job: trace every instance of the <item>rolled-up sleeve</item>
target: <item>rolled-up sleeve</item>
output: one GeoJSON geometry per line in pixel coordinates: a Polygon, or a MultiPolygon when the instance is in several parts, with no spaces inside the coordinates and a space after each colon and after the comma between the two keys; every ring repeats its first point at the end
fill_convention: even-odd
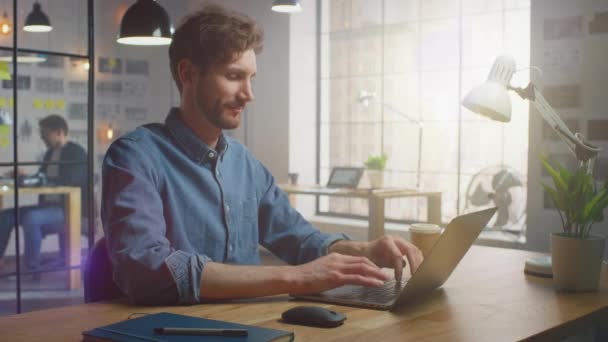
{"type": "Polygon", "coordinates": [[[350,240],[346,234],[330,234],[321,232],[313,226],[298,212],[290,205],[287,194],[277,186],[272,175],[263,165],[259,164],[258,179],[262,180],[264,185],[261,189],[262,194],[259,208],[259,221],[261,244],[283,260],[291,264],[300,264],[308,262],[327,254],[328,248],[332,243],[338,240],[350,240]]]}
{"type": "Polygon", "coordinates": [[[167,229],[163,213],[163,203],[153,169],[147,166],[145,153],[139,151],[136,140],[127,137],[119,140],[112,145],[105,157],[102,170],[103,181],[101,218],[108,243],[109,254],[113,265],[113,278],[118,287],[134,302],[140,304],[193,304],[199,302],[200,282],[204,267],[209,258],[205,256],[174,249],[166,236],[167,229]]]}

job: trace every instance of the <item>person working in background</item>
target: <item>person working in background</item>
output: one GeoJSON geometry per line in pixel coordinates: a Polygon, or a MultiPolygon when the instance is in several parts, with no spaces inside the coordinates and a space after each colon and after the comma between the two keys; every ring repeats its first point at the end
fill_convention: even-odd
{"type": "Polygon", "coordinates": [[[243,15],[215,5],[208,5],[185,19],[175,32],[169,51],[171,72],[182,97],[180,107],[171,109],[164,123],[142,126],[115,141],[108,150],[103,163],[102,220],[116,284],[134,302],[144,304],[191,304],[213,299],[245,298],[285,293],[312,293],[346,284],[355,284],[380,287],[389,278],[379,267],[393,267],[397,278],[401,277],[405,255],[414,272],[423,259],[417,247],[398,237],[387,236],[368,242],[350,241],[344,234],[325,234],[315,228],[290,206],[286,194],[276,186],[273,176],[242,144],[224,134],[223,130],[238,128],[246,104],[253,100],[252,81],[256,73],[256,54],[261,51],[263,33],[257,23],[243,15]],[[290,265],[284,266],[260,266],[259,243],[290,265]]]}
{"type": "MultiPolygon", "coordinates": [[[[43,162],[37,173],[44,176],[49,185],[66,186],[76,186],[81,188],[81,198],[86,199],[87,179],[87,169],[86,165],[87,155],[84,149],[76,143],[68,141],[68,125],[63,117],[53,114],[39,120],[40,137],[48,148],[43,156],[43,162]]],[[[48,234],[59,233],[60,237],[60,246],[63,247],[66,224],[64,209],[64,195],[40,195],[37,205],[19,207],[20,224],[23,228],[24,236],[26,270],[32,271],[40,267],[40,250],[43,237],[48,234]]],[[[0,267],[13,228],[15,224],[15,209],[11,208],[0,211],[0,267]]],[[[82,205],[83,216],[86,216],[87,205],[82,205]]]]}

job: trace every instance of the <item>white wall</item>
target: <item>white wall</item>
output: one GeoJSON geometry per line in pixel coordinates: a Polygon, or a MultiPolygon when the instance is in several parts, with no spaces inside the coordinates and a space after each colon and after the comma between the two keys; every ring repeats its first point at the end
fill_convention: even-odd
{"type": "MultiPolygon", "coordinates": [[[[608,12],[608,1],[602,0],[536,0],[531,2],[531,64],[543,69],[543,77],[531,72],[532,80],[548,98],[550,95],[546,88],[563,85],[575,85],[580,91],[577,103],[570,105],[554,105],[556,111],[564,120],[575,120],[578,124],[578,131],[587,137],[588,119],[608,120],[608,99],[605,95],[605,86],[608,82],[608,69],[605,62],[608,51],[608,33],[590,34],[589,26],[597,12],[608,12]]],[[[545,209],[543,203],[543,190],[539,182],[552,184],[551,179],[542,176],[540,161],[541,155],[562,154],[569,156],[570,152],[562,141],[543,138],[543,120],[535,111],[531,109],[529,134],[528,209],[528,249],[548,251],[550,243],[550,233],[561,231],[561,222],[555,209],[545,209]]],[[[591,233],[608,236],[608,220],[600,224],[595,224],[591,233]]],[[[596,140],[591,143],[604,148],[598,157],[603,159],[608,157],[608,140],[596,140]]],[[[606,169],[596,169],[596,177],[606,179],[606,169]]],[[[559,97],[563,99],[571,94],[563,93],[559,97]]]]}
{"type": "MultiPolygon", "coordinates": [[[[289,61],[289,172],[298,173],[298,184],[316,184],[317,116],[317,27],[316,18],[317,14],[316,1],[302,1],[303,12],[290,15],[289,61]]],[[[315,196],[298,196],[296,208],[304,215],[308,217],[315,214],[315,196]]]]}
{"type": "Polygon", "coordinates": [[[265,39],[263,51],[257,58],[257,74],[253,87],[255,99],[249,106],[245,115],[244,126],[241,131],[237,131],[235,135],[241,139],[255,156],[266,166],[279,182],[285,182],[289,171],[289,90],[290,86],[289,79],[289,16],[270,11],[271,1],[225,0],[220,4],[238,10],[250,16],[256,20],[264,27],[265,39]]]}

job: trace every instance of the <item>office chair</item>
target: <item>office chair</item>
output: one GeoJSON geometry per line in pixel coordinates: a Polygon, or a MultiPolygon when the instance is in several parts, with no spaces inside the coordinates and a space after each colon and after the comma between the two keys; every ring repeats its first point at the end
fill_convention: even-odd
{"type": "Polygon", "coordinates": [[[94,247],[88,256],[84,273],[84,278],[85,302],[87,303],[118,298],[125,296],[114,282],[112,274],[112,265],[107,250],[105,237],[102,238],[96,242],[94,247]]]}

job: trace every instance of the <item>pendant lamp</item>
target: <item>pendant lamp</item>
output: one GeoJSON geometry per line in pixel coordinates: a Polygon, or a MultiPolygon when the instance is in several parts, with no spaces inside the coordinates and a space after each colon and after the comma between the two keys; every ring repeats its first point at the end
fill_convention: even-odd
{"type": "Polygon", "coordinates": [[[39,3],[35,2],[32,10],[27,16],[25,20],[25,24],[22,30],[29,32],[48,32],[52,30],[52,25],[51,27],[50,21],[47,15],[43,12],[39,3]]]}
{"type": "Polygon", "coordinates": [[[168,13],[155,0],[137,0],[126,12],[121,21],[119,34],[117,39],[117,43],[129,45],[167,45],[171,43],[171,37],[173,32],[168,13]]]}

